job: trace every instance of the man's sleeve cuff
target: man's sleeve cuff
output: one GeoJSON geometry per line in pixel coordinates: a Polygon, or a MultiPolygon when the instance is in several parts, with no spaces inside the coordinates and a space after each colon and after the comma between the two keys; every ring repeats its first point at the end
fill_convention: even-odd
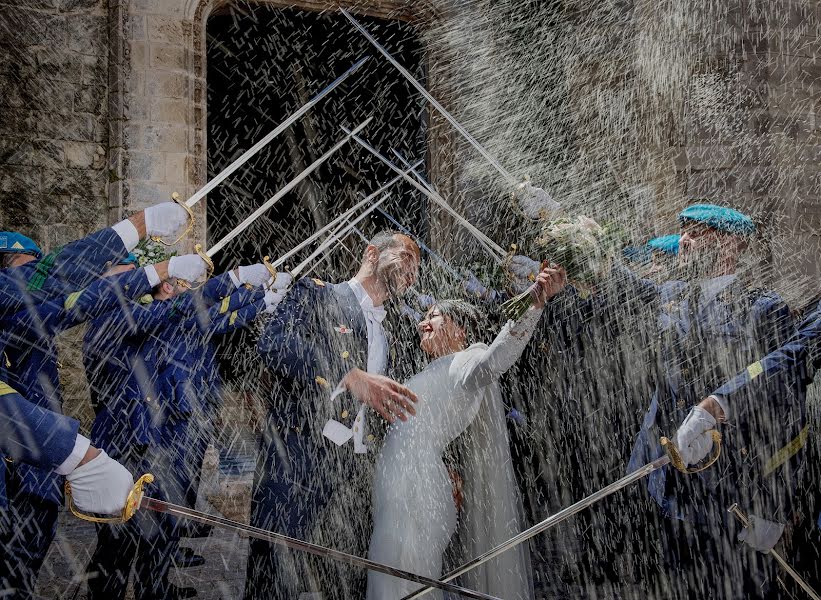
{"type": "Polygon", "coordinates": [[[154,266],[153,265],[149,265],[144,268],[144,272],[148,280],[150,287],[153,288],[160,284],[161,282],[160,278],[154,266]]]}
{"type": "Polygon", "coordinates": [[[82,435],[77,434],[73,450],[69,455],[54,471],[57,475],[67,475],[74,471],[85,456],[90,446],[90,440],[82,435]]]}
{"type": "Polygon", "coordinates": [[[126,219],[112,226],[112,228],[121,239],[128,252],[131,252],[138,244],[140,240],[139,233],[133,223],[126,219]]]}

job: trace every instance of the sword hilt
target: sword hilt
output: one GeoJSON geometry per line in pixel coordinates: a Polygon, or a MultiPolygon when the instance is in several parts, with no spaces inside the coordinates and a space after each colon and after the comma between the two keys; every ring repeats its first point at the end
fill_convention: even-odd
{"type": "Polygon", "coordinates": [[[206,264],[207,271],[205,280],[196,285],[192,285],[191,283],[181,279],[177,279],[177,283],[183,287],[193,290],[198,289],[203,286],[208,279],[213,275],[215,268],[213,261],[202,249],[202,244],[196,244],[194,248],[195,251],[206,264]]]}
{"type": "Polygon", "coordinates": [[[669,457],[672,465],[678,470],[684,473],[690,474],[694,474],[705,470],[714,464],[719,458],[721,451],[721,443],[722,437],[719,431],[715,430],[710,430],[713,443],[713,452],[705,464],[694,467],[688,467],[684,462],[678,449],[673,442],[673,441],[666,437],[660,438],[660,443],[669,457]]]}
{"type": "Polygon", "coordinates": [[[138,478],[126,499],[125,505],[120,515],[108,517],[101,517],[82,513],[73,502],[70,483],[66,481],[65,486],[66,502],[71,513],[76,517],[82,520],[95,523],[116,524],[124,523],[131,519],[140,507],[143,495],[143,488],[145,484],[151,484],[154,480],[154,475],[147,473],[138,478]]]}
{"type": "Polygon", "coordinates": [[[165,246],[172,246],[177,244],[193,230],[195,222],[195,217],[193,211],[177,192],[173,192],[171,196],[172,201],[184,208],[188,215],[188,223],[185,230],[174,240],[170,242],[163,240],[161,236],[151,236],[152,240],[165,246]]]}

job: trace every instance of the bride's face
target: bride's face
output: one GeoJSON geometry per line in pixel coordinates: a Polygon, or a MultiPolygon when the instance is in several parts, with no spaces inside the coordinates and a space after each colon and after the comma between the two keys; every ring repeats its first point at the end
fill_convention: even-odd
{"type": "Polygon", "coordinates": [[[420,336],[420,346],[425,353],[435,358],[448,355],[463,350],[465,343],[465,332],[448,316],[442,313],[435,304],[428,311],[424,320],[419,323],[418,328],[420,336]]]}

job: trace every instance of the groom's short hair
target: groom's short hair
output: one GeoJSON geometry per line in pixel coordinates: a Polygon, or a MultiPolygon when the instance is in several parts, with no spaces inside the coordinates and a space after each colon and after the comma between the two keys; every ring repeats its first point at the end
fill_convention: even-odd
{"type": "MultiPolygon", "coordinates": [[[[390,229],[386,229],[379,232],[368,241],[368,246],[374,246],[380,252],[403,244],[403,240],[410,240],[416,246],[416,241],[412,236],[390,229]]],[[[363,254],[363,260],[365,259],[367,251],[367,247],[363,254]]],[[[417,246],[417,254],[418,252],[418,244],[417,246]]]]}

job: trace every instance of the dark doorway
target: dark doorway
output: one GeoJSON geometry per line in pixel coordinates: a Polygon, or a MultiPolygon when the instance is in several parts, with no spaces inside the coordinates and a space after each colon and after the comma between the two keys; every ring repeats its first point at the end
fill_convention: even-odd
{"type": "MultiPolygon", "coordinates": [[[[339,125],[354,126],[372,115],[374,119],[362,135],[388,156],[392,147],[413,161],[424,157],[426,145],[426,104],[399,72],[378,54],[341,14],[304,11],[243,3],[233,5],[209,17],[207,29],[208,137],[207,144],[208,178],[215,175],[366,54],[372,57],[363,67],[208,196],[208,241],[212,245],[344,136],[339,125]]],[[[352,141],[286,196],[216,257],[217,273],[242,263],[259,262],[265,254],[277,258],[357,201],[357,193],[368,194],[392,178],[394,174],[352,141]]],[[[411,73],[424,81],[423,52],[417,31],[408,23],[363,17],[359,19],[411,73]]],[[[424,238],[426,203],[406,184],[393,187],[394,194],[384,205],[387,211],[424,238]]],[[[349,277],[364,246],[359,237],[350,236],[346,250],[338,247],[329,260],[318,266],[310,275],[331,280],[349,277]]],[[[232,364],[231,375],[237,377],[235,350],[250,345],[236,337],[224,341],[221,354],[232,364]]],[[[377,213],[363,221],[361,231],[368,237],[389,223],[377,213]]]]}

